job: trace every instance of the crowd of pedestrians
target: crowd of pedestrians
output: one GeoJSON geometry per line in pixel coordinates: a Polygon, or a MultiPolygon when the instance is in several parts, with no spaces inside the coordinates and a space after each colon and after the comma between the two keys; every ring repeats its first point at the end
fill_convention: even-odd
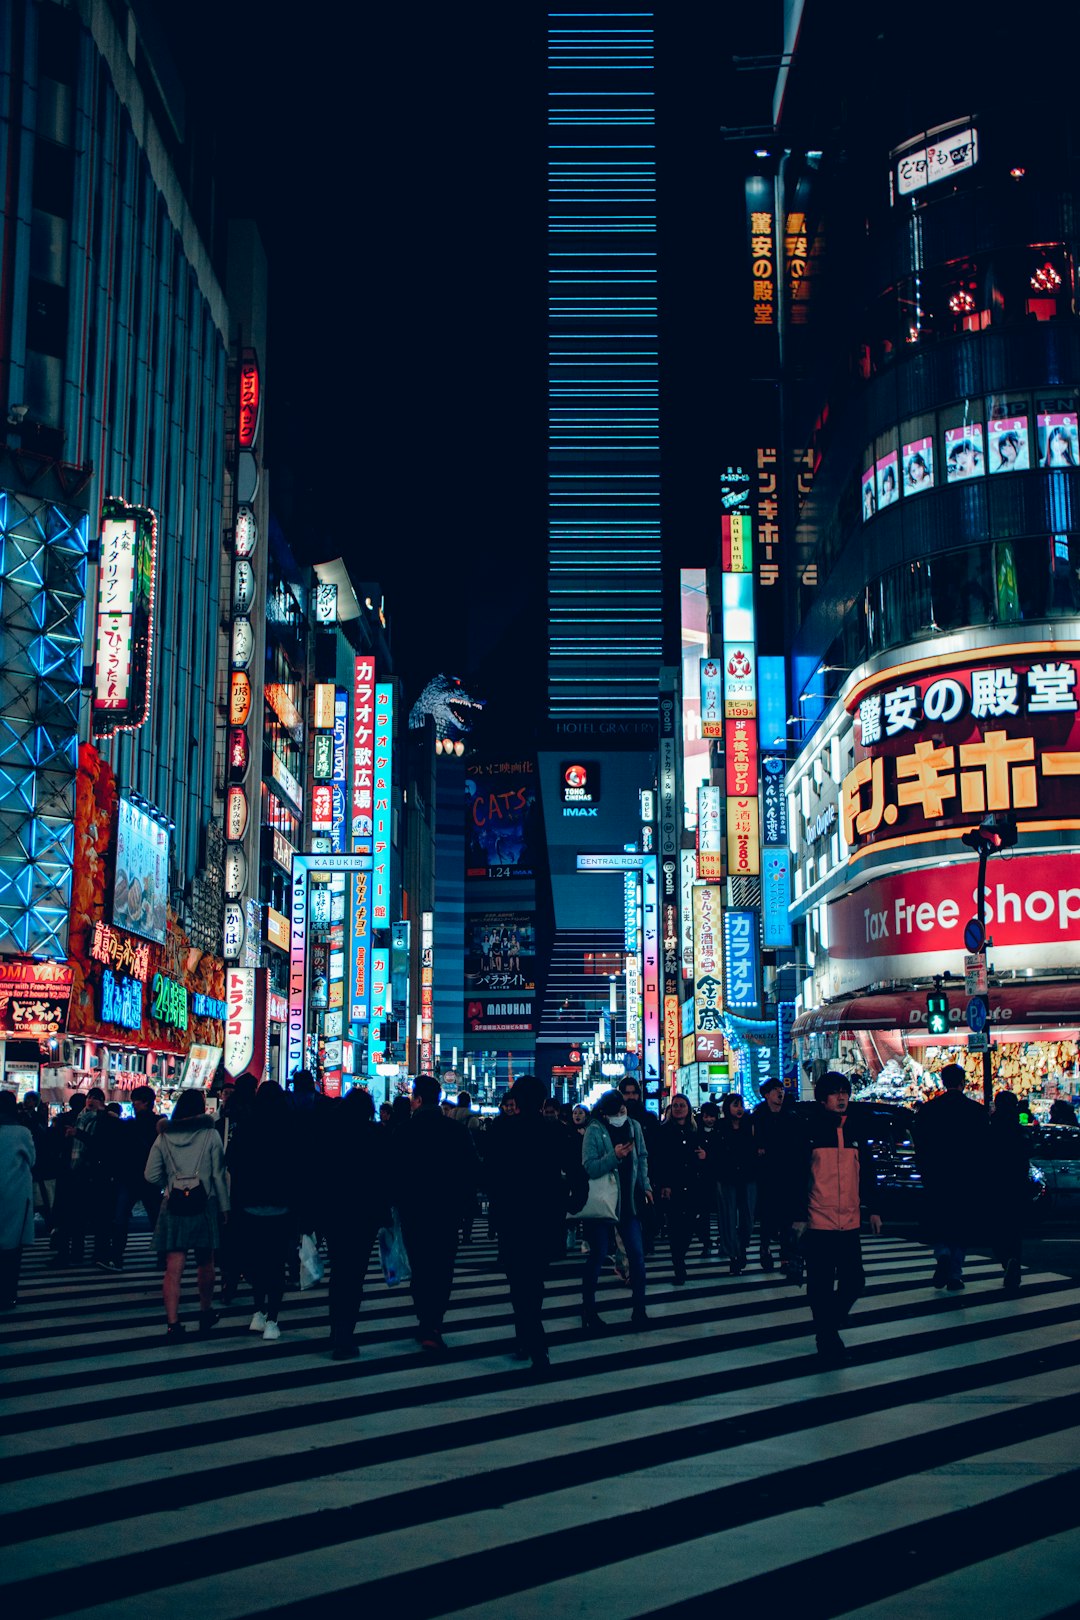
{"type": "MultiPolygon", "coordinates": [[[[357,1356],[355,1335],[368,1268],[376,1248],[411,1288],[419,1350],[430,1359],[441,1354],[459,1244],[469,1242],[483,1195],[514,1311],[515,1356],[538,1374],[549,1364],[542,1308],[547,1268],[569,1252],[582,1254],[581,1325],[588,1335],[608,1331],[597,1288],[609,1262],[629,1286],[631,1330],[647,1330],[647,1267],[659,1241],[669,1244],[675,1286],[685,1286],[691,1244],[717,1254],[736,1277],[750,1264],[755,1226],[759,1267],[806,1286],[818,1353],[825,1365],[845,1358],[841,1333],[864,1286],[860,1229],[881,1230],[874,1154],[850,1105],[851,1080],[834,1070],[817,1080],[813,1106],[794,1103],[778,1079],[767,1080],[752,1112],[736,1093],[696,1111],[683,1093],[670,1097],[661,1120],[645,1108],[637,1083],[629,1077],[591,1108],[560,1109],[532,1074],[515,1081],[495,1118],[483,1124],[467,1092],[442,1102],[439,1080],[426,1074],[380,1112],[361,1088],[331,1103],[302,1070],[289,1090],[242,1076],[214,1119],[200,1090],[184,1090],[166,1120],[149,1085],[132,1092],[133,1119],[119,1119],[98,1087],[75,1097],[51,1125],[39,1099],[0,1092],[0,1309],[15,1305],[21,1252],[33,1239],[36,1212],[49,1230],[57,1268],[89,1264],[121,1271],[133,1209],[143,1205],[160,1267],[167,1341],[185,1336],[181,1305],[186,1257],[194,1256],[200,1334],[208,1334],[245,1284],[252,1296],[251,1331],[270,1343],[280,1338],[282,1302],[305,1266],[321,1276],[320,1248],[328,1255],[330,1354],[341,1361],[357,1356]]],[[[943,1070],[944,1092],[915,1116],[915,1143],[925,1190],[924,1217],[935,1255],[932,1287],[959,1293],[967,1250],[988,1233],[1010,1294],[1020,1287],[1020,1237],[1028,1193],[1028,1155],[1014,1096],[1002,1093],[991,1114],[964,1095],[962,1068],[943,1070]]]]}

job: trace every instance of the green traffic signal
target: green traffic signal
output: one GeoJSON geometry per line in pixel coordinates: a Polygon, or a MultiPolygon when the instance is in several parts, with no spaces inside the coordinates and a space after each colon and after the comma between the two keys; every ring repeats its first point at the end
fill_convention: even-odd
{"type": "Polygon", "coordinates": [[[942,992],[932,992],[927,995],[928,1032],[937,1035],[947,1034],[949,1030],[949,1007],[947,995],[942,992]]]}

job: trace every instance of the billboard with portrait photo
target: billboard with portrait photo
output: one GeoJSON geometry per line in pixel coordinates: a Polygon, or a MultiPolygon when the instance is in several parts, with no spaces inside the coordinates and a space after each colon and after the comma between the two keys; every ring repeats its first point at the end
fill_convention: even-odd
{"type": "Polygon", "coordinates": [[[985,470],[982,423],[970,423],[964,426],[945,430],[945,452],[947,480],[951,484],[982,476],[985,470]]]}
{"type": "Polygon", "coordinates": [[[478,765],[471,770],[465,781],[467,854],[466,877],[473,878],[532,877],[535,871],[535,857],[532,843],[536,793],[531,762],[525,761],[519,765],[495,766],[478,765]]]}
{"type": "Polygon", "coordinates": [[[1029,469],[1029,448],[1028,420],[1026,416],[993,419],[988,422],[988,454],[989,472],[993,474],[1029,469]]]}
{"type": "Polygon", "coordinates": [[[903,490],[905,497],[917,494],[934,487],[934,458],[933,441],[931,437],[925,437],[903,445],[903,490]]]}
{"type": "Polygon", "coordinates": [[[862,516],[864,522],[876,513],[877,503],[875,484],[875,469],[871,467],[863,473],[861,482],[862,494],[862,516]]]}
{"type": "Polygon", "coordinates": [[[536,930],[534,917],[522,912],[486,912],[466,918],[465,987],[470,996],[482,992],[535,991],[536,930]]]}
{"type": "Polygon", "coordinates": [[[1073,413],[1041,413],[1037,416],[1039,448],[1039,466],[1048,468],[1080,466],[1080,449],[1078,441],[1077,415],[1073,413]]]}
{"type": "Polygon", "coordinates": [[[899,500],[898,456],[893,450],[876,461],[876,482],[877,504],[879,511],[899,500]]]}

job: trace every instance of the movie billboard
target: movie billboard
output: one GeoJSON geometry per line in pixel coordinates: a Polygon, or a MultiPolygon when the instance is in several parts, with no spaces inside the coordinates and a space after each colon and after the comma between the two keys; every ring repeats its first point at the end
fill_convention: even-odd
{"type": "Polygon", "coordinates": [[[534,918],[519,912],[488,912],[467,918],[466,926],[465,986],[470,995],[480,992],[535,991],[536,932],[534,918]]]}
{"type": "Polygon", "coordinates": [[[503,879],[535,876],[535,862],[532,830],[537,798],[535,778],[531,760],[516,763],[476,764],[465,780],[467,853],[466,874],[469,878],[503,879]]]}
{"type": "Polygon", "coordinates": [[[112,919],[115,926],[160,944],[165,943],[170,834],[166,826],[132,803],[130,799],[122,797],[117,801],[117,827],[112,919]]]}

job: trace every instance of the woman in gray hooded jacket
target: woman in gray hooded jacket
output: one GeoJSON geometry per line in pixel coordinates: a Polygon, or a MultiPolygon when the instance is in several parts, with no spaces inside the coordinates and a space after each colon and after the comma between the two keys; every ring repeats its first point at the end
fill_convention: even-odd
{"type": "Polygon", "coordinates": [[[188,1249],[194,1249],[197,1272],[200,1332],[207,1332],[218,1318],[213,1306],[215,1259],[229,1205],[222,1143],[211,1118],[205,1114],[205,1095],[199,1090],[183,1090],[175,1105],[170,1120],[160,1131],[149,1153],[144,1174],[148,1183],[166,1189],[154,1233],[154,1248],[165,1263],[163,1294],[167,1320],[167,1340],[175,1343],[186,1330],[179,1318],[181,1282],[188,1249]],[[183,1213],[180,1207],[189,1189],[194,1193],[195,1210],[183,1213]]]}
{"type": "Polygon", "coordinates": [[[645,1206],[653,1201],[648,1168],[648,1157],[642,1130],[635,1120],[628,1117],[625,1100],[618,1091],[607,1092],[600,1098],[586,1128],[582,1146],[583,1166],[591,1182],[616,1174],[616,1212],[614,1221],[584,1217],[583,1224],[589,1249],[583,1277],[582,1326],[593,1333],[608,1326],[596,1311],[596,1288],[604,1261],[618,1228],[629,1262],[632,1297],[632,1327],[643,1328],[649,1324],[645,1309],[645,1269],[641,1216],[645,1206]]]}

